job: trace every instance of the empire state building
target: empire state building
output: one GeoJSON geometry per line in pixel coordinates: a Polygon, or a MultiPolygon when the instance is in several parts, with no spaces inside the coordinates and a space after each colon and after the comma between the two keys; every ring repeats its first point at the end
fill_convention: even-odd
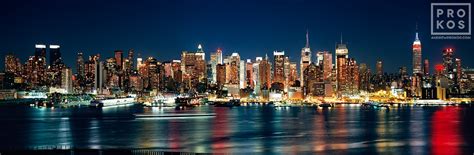
{"type": "Polygon", "coordinates": [[[413,67],[413,74],[418,74],[422,73],[422,62],[421,47],[421,43],[418,36],[418,32],[417,31],[415,41],[413,43],[413,61],[412,59],[413,67]]]}

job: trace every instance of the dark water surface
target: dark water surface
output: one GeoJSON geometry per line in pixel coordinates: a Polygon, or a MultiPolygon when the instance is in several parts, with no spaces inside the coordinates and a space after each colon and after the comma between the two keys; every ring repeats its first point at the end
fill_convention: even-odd
{"type": "Polygon", "coordinates": [[[119,107],[99,109],[80,108],[70,109],[55,109],[20,107],[0,107],[0,148],[24,148],[60,145],[87,149],[150,148],[166,151],[213,153],[308,153],[312,152],[329,153],[361,153],[365,154],[382,153],[405,154],[473,154],[474,148],[474,108],[452,107],[431,108],[413,107],[392,108],[388,110],[371,110],[363,109],[359,106],[341,105],[331,109],[318,109],[307,107],[293,107],[283,108],[251,106],[229,108],[204,106],[186,110],[147,108],[137,106],[119,107]],[[215,114],[215,116],[149,117],[133,117],[134,114],[171,116],[175,113],[215,114]]]}

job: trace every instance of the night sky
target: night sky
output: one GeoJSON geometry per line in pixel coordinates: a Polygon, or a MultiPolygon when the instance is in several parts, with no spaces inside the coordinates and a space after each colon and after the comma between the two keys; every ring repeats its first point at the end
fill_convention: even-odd
{"type": "Polygon", "coordinates": [[[75,69],[76,52],[82,51],[86,56],[99,52],[103,58],[112,57],[114,50],[119,49],[126,51],[133,49],[144,57],[152,56],[162,61],[166,60],[179,59],[181,50],[196,50],[198,44],[202,44],[209,60],[209,54],[219,47],[223,49],[224,55],[229,55],[233,52],[239,52],[244,59],[250,58],[254,60],[256,56],[272,55],[273,50],[284,50],[292,61],[299,62],[301,49],[305,44],[305,32],[309,30],[311,51],[328,50],[333,53],[342,33],[344,42],[348,44],[349,56],[354,58],[360,63],[367,63],[373,70],[377,59],[383,60],[385,72],[397,72],[400,66],[406,66],[411,73],[412,43],[414,41],[417,22],[423,48],[422,51],[423,59],[428,58],[431,64],[441,63],[441,50],[449,46],[455,49],[455,57],[462,57],[464,66],[474,67],[474,62],[470,60],[474,55],[474,40],[431,40],[430,29],[430,1],[397,0],[381,1],[355,1],[341,0],[319,1],[289,0],[278,1],[230,0],[155,0],[130,1],[70,0],[5,0],[0,3],[0,44],[1,68],[3,69],[4,54],[14,52],[23,62],[34,53],[34,43],[59,44],[66,64],[75,69]]]}

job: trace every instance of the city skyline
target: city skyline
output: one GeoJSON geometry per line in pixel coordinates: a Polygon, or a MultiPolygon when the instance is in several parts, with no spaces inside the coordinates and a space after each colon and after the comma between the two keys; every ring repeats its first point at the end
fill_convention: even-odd
{"type": "MultiPolygon", "coordinates": [[[[291,61],[299,62],[300,56],[300,50],[305,44],[305,32],[309,29],[310,44],[313,54],[311,58],[315,60],[314,53],[318,51],[328,51],[334,55],[335,45],[339,41],[341,34],[350,51],[349,56],[354,58],[360,63],[365,63],[371,68],[375,68],[375,61],[381,59],[384,63],[384,71],[391,73],[396,73],[399,67],[406,67],[411,70],[412,51],[411,46],[415,36],[417,22],[421,42],[423,43],[422,60],[429,59],[431,69],[437,64],[443,63],[439,52],[446,48],[454,48],[456,57],[472,57],[473,46],[470,40],[431,40],[429,33],[429,2],[409,2],[421,4],[407,5],[406,11],[395,12],[395,8],[375,7],[381,2],[372,4],[368,1],[362,1],[360,5],[353,2],[344,3],[340,6],[347,13],[338,13],[337,8],[333,10],[323,7],[337,2],[327,2],[321,3],[300,1],[296,2],[277,1],[273,6],[265,6],[265,2],[234,2],[200,1],[182,4],[162,2],[126,2],[114,3],[102,10],[98,8],[103,2],[75,6],[70,9],[75,2],[59,2],[52,5],[47,5],[52,2],[20,4],[16,2],[10,2],[4,6],[6,11],[11,11],[8,6],[25,5],[21,9],[14,7],[16,12],[22,12],[24,16],[7,16],[6,21],[12,24],[1,26],[6,35],[0,42],[0,51],[2,58],[9,52],[15,53],[23,63],[34,51],[33,45],[39,43],[60,45],[64,61],[75,70],[75,65],[68,62],[74,62],[76,53],[82,52],[85,56],[100,53],[105,58],[113,56],[112,52],[116,50],[127,51],[132,48],[144,58],[152,56],[161,61],[178,59],[181,51],[195,51],[197,44],[202,44],[207,55],[221,47],[225,56],[237,52],[245,59],[253,59],[258,56],[263,57],[266,53],[270,55],[274,50],[283,51],[289,56],[291,61]],[[174,12],[178,7],[185,12],[192,12],[197,10],[194,6],[208,6],[196,15],[174,12]],[[360,6],[365,4],[369,4],[363,8],[375,9],[376,15],[372,11],[362,12],[352,9],[350,5],[360,6]],[[109,12],[116,8],[122,8],[128,5],[137,13],[123,11],[109,12]],[[237,9],[247,10],[248,13],[235,14],[230,11],[237,9]],[[285,10],[271,11],[284,6],[285,10]],[[400,59],[396,61],[390,59],[396,56],[400,59]],[[221,15],[208,10],[220,11],[221,15]],[[86,9],[89,13],[85,13],[80,9],[86,9]],[[274,12],[270,17],[267,12],[274,12]],[[152,10],[150,6],[158,6],[152,10]],[[60,16],[59,11],[66,16],[60,16]],[[350,12],[357,12],[354,16],[350,12]],[[328,13],[321,14],[324,10],[328,13]]],[[[463,61],[463,66],[473,67],[472,61],[463,61]]]]}

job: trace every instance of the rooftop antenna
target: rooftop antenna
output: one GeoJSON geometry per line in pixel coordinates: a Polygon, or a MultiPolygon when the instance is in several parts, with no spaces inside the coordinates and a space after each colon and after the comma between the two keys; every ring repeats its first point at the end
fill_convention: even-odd
{"type": "Polygon", "coordinates": [[[307,28],[306,37],[306,48],[309,48],[309,32],[307,28]]]}

